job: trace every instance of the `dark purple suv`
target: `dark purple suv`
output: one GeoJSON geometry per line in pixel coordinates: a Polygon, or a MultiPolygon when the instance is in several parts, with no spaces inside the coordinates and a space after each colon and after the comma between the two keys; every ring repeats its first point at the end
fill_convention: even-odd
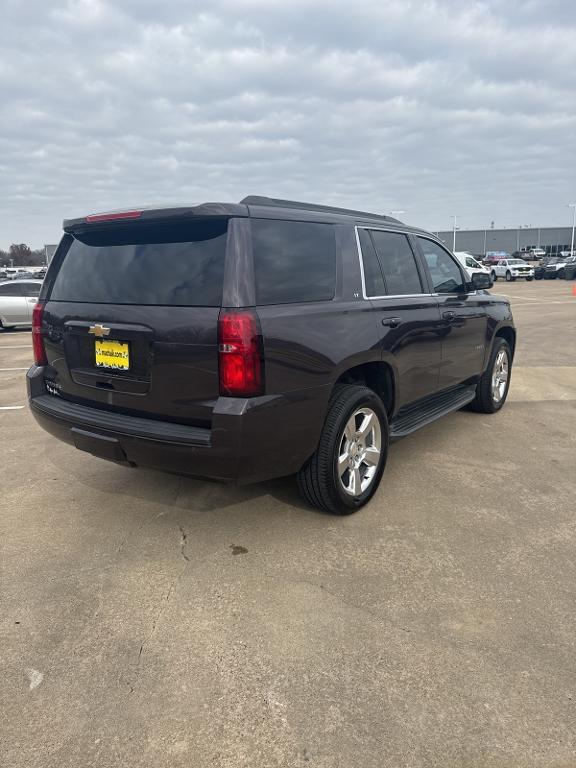
{"type": "Polygon", "coordinates": [[[347,514],[364,505],[376,491],[385,465],[389,442],[468,404],[485,413],[499,411],[507,396],[516,335],[507,299],[486,293],[490,278],[479,273],[470,278],[437,238],[390,218],[362,212],[250,196],[238,204],[210,203],[192,207],[124,211],[65,221],[65,233],[50,266],[33,317],[35,364],[27,374],[30,406],[37,421],[52,434],[96,456],[132,466],[140,465],[221,481],[247,483],[294,473],[308,502],[334,513],[347,514]]]}

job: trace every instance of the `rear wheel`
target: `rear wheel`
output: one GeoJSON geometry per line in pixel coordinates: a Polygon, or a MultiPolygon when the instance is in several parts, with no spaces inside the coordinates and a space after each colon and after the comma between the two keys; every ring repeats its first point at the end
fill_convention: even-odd
{"type": "Polygon", "coordinates": [[[355,512],[367,503],[377,490],[386,463],[389,435],[386,413],[381,399],[368,387],[357,385],[343,385],[336,388],[331,399],[328,412],[317,450],[297,475],[298,486],[305,499],[312,505],[334,514],[345,515],[355,512]]]}
{"type": "Polygon", "coordinates": [[[497,337],[493,345],[489,363],[477,386],[475,399],[471,402],[471,408],[477,412],[488,413],[494,413],[501,409],[506,400],[509,388],[512,363],[512,356],[510,347],[505,339],[497,337]]]}
{"type": "Polygon", "coordinates": [[[493,282],[496,282],[498,278],[495,272],[496,271],[492,271],[491,273],[493,282]]]}

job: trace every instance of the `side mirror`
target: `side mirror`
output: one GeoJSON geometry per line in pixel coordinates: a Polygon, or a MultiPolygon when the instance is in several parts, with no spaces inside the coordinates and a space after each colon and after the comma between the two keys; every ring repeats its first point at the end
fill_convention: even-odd
{"type": "Polygon", "coordinates": [[[493,285],[493,281],[491,275],[479,272],[474,272],[471,277],[471,285],[473,290],[483,290],[491,288],[493,285]]]}

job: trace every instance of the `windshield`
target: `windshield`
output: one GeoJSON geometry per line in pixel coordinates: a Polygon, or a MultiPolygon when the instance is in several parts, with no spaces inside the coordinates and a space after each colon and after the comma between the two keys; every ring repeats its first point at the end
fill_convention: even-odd
{"type": "Polygon", "coordinates": [[[512,259],[508,261],[509,266],[510,265],[524,265],[527,263],[521,259],[512,259]]]}

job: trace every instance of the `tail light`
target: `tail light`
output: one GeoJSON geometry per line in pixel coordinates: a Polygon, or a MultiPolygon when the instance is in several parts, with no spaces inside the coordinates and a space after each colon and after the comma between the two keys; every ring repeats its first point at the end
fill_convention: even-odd
{"type": "Polygon", "coordinates": [[[32,337],[34,358],[36,365],[41,366],[47,365],[47,360],[43,336],[42,333],[42,322],[44,309],[44,305],[42,303],[38,303],[33,307],[32,318],[32,337]]]}
{"type": "Polygon", "coordinates": [[[221,311],[218,323],[219,358],[220,394],[236,397],[246,397],[260,395],[263,390],[262,359],[261,350],[261,337],[257,315],[250,311],[221,311]]]}

